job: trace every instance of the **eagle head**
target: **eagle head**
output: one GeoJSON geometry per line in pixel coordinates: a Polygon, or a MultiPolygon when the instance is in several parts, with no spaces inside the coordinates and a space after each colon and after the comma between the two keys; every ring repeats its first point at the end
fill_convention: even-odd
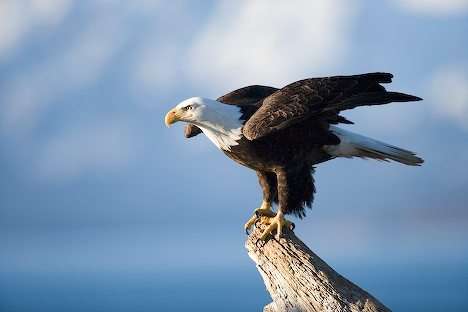
{"type": "Polygon", "coordinates": [[[196,123],[201,122],[204,118],[204,114],[207,109],[207,100],[200,97],[192,97],[181,102],[168,112],[165,117],[165,123],[168,127],[174,123],[180,121],[192,123],[196,123]]]}
{"type": "Polygon", "coordinates": [[[228,105],[214,100],[198,97],[192,97],[181,102],[168,112],[165,117],[165,122],[168,127],[176,122],[181,121],[193,124],[200,128],[217,147],[227,150],[233,145],[237,145],[242,135],[241,130],[243,123],[241,109],[235,105],[228,105]]]}

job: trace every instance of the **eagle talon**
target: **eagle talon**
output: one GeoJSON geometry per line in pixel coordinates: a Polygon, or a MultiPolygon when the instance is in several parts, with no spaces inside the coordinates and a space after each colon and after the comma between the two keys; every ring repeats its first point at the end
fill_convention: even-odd
{"type": "Polygon", "coordinates": [[[246,234],[246,235],[250,235],[250,229],[255,225],[258,220],[258,219],[255,214],[245,223],[244,227],[246,234]]]}
{"type": "Polygon", "coordinates": [[[259,240],[263,241],[265,242],[271,234],[272,236],[275,231],[276,231],[276,239],[280,239],[282,235],[283,231],[282,233],[283,228],[289,229],[290,230],[294,230],[295,226],[294,223],[284,218],[283,214],[282,213],[278,213],[275,217],[271,218],[266,222],[264,222],[264,224],[268,224],[268,226],[264,231],[260,237],[259,240]]]}
{"type": "Polygon", "coordinates": [[[257,221],[263,224],[263,219],[267,217],[270,218],[275,216],[275,214],[271,209],[271,207],[267,204],[263,203],[261,208],[257,208],[251,218],[245,223],[244,228],[247,235],[251,234],[250,233],[250,230],[252,227],[257,225],[257,221]]]}

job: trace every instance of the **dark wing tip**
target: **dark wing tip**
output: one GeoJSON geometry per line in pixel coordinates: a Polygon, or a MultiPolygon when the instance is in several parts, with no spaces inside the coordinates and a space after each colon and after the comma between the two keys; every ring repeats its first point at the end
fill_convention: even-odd
{"type": "Polygon", "coordinates": [[[343,116],[339,115],[337,115],[336,120],[338,123],[349,124],[353,124],[355,123],[349,120],[343,116]]]}
{"type": "Polygon", "coordinates": [[[397,102],[402,102],[419,101],[424,100],[421,98],[413,95],[397,92],[387,92],[386,94],[390,97],[392,101],[397,102]]]}
{"type": "Polygon", "coordinates": [[[376,82],[381,83],[390,83],[392,82],[393,74],[384,72],[372,72],[374,73],[368,73],[363,75],[365,76],[374,79],[376,82]]]}

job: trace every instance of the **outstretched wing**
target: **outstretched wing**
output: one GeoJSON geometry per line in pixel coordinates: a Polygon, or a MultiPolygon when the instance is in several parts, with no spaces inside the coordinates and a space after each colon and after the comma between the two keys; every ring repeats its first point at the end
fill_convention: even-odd
{"type": "MultiPolygon", "coordinates": [[[[261,100],[279,90],[279,89],[273,87],[257,85],[251,85],[235,90],[224,95],[218,98],[217,101],[225,104],[232,105],[238,105],[242,106],[247,105],[258,105],[261,100]]],[[[202,130],[195,125],[191,124],[187,124],[184,129],[184,134],[186,138],[190,138],[202,133],[202,130]]]]}
{"type": "Polygon", "coordinates": [[[337,115],[340,111],[364,105],[376,105],[394,102],[400,102],[421,100],[417,97],[397,92],[388,92],[379,83],[390,83],[393,76],[388,73],[368,73],[368,74],[349,76],[338,76],[306,79],[295,82],[277,91],[264,99],[261,106],[246,123],[243,129],[243,134],[247,139],[252,140],[265,136],[275,131],[280,130],[313,116],[325,116],[331,120],[343,118],[337,115]]]}

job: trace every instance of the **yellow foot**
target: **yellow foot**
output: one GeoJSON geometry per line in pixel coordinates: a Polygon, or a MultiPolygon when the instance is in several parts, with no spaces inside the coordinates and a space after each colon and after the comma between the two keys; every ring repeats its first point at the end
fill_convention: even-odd
{"type": "Polygon", "coordinates": [[[259,208],[254,211],[254,213],[250,219],[245,223],[244,228],[246,232],[247,236],[248,235],[251,228],[255,225],[257,221],[261,221],[264,217],[270,217],[270,218],[275,216],[275,214],[271,209],[270,207],[266,208],[259,208]]]}
{"type": "Polygon", "coordinates": [[[283,232],[283,228],[286,228],[292,231],[295,227],[294,223],[284,218],[283,214],[279,212],[276,216],[268,218],[266,217],[262,218],[262,224],[268,225],[268,226],[264,231],[258,240],[262,241],[266,241],[270,235],[273,236],[273,235],[276,230],[276,238],[279,239],[281,238],[283,232]]]}

